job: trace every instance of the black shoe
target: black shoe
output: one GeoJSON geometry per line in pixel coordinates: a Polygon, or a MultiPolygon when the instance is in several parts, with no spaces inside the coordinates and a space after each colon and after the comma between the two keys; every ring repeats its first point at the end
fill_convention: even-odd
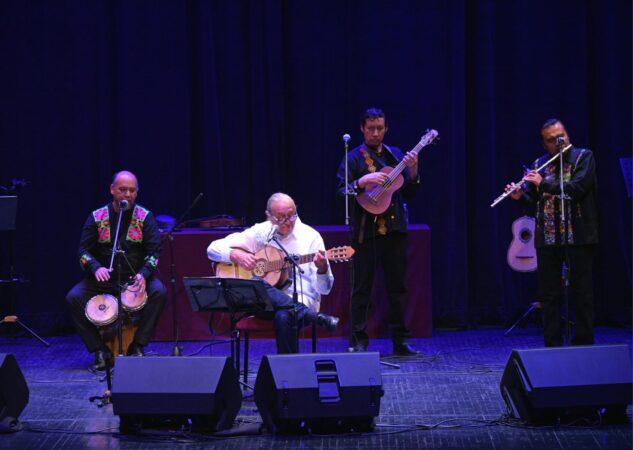
{"type": "Polygon", "coordinates": [[[336,330],[339,322],[339,318],[323,313],[317,313],[316,324],[328,330],[329,332],[334,333],[336,330]]]}
{"type": "Polygon", "coordinates": [[[127,356],[143,356],[145,355],[143,345],[133,342],[129,345],[129,346],[127,350],[127,356]]]}
{"type": "Polygon", "coordinates": [[[357,343],[357,344],[353,346],[348,348],[348,351],[351,352],[366,352],[367,350],[367,344],[357,343]]]}
{"type": "Polygon", "coordinates": [[[394,344],[393,347],[393,353],[397,355],[404,356],[414,356],[420,354],[420,352],[415,350],[407,343],[400,343],[398,344],[394,344]]]}
{"type": "Polygon", "coordinates": [[[108,351],[97,350],[94,354],[94,364],[90,366],[89,370],[93,372],[100,371],[106,371],[106,360],[109,360],[110,368],[113,364],[112,358],[112,354],[108,351]]]}

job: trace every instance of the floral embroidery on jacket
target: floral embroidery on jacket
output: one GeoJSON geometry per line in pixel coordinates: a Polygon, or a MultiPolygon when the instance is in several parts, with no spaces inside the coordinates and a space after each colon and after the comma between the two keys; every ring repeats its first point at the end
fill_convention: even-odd
{"type": "Polygon", "coordinates": [[[106,206],[93,211],[93,217],[97,227],[98,243],[109,243],[111,240],[110,225],[108,207],[106,206]]]}
{"type": "Polygon", "coordinates": [[[144,221],[149,211],[137,205],[136,204],[130,222],[126,239],[133,242],[142,242],[143,236],[144,221]]]}

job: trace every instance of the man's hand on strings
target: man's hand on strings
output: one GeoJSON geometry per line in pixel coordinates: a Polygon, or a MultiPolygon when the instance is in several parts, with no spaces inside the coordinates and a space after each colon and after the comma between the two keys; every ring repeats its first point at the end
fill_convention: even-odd
{"type": "Polygon", "coordinates": [[[257,258],[252,253],[245,251],[241,249],[233,249],[230,254],[230,260],[234,263],[248,270],[254,269],[257,261],[257,258]]]}

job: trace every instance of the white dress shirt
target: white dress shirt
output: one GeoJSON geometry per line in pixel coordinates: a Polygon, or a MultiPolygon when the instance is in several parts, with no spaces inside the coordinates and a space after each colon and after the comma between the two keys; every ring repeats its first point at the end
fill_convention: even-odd
{"type": "MultiPolygon", "coordinates": [[[[224,238],[213,241],[207,248],[207,255],[210,260],[218,262],[231,263],[230,254],[233,249],[238,248],[254,253],[269,245],[278,249],[280,247],[271,239],[276,231],[270,220],[256,224],[241,232],[232,233],[224,238]]],[[[332,287],[334,279],[329,263],[326,274],[318,274],[315,264],[311,261],[300,266],[304,271],[303,275],[297,271],[297,282],[298,300],[314,312],[319,312],[321,295],[327,295],[332,287]]],[[[305,255],[315,253],[321,250],[325,250],[324,242],[318,231],[303,223],[297,218],[292,232],[284,236],[276,235],[276,237],[284,248],[292,255],[305,255]]],[[[292,298],[293,287],[291,283],[281,291],[292,298]]],[[[290,268],[289,269],[289,281],[293,282],[290,268]]]]}

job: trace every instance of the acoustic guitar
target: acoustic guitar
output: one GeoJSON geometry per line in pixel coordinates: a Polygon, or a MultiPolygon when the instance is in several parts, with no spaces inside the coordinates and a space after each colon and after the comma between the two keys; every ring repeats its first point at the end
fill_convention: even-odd
{"type": "MultiPolygon", "coordinates": [[[[234,263],[216,263],[215,268],[215,276],[225,278],[233,278],[250,279],[256,277],[262,278],[270,284],[274,286],[285,281],[287,277],[287,269],[290,264],[285,258],[285,254],[280,250],[270,245],[255,253],[257,261],[254,269],[250,270],[244,268],[234,263]]],[[[326,258],[332,262],[341,262],[349,260],[354,254],[354,249],[348,246],[341,246],[332,248],[326,251],[326,258]]],[[[298,264],[304,264],[312,261],[316,253],[311,253],[304,255],[298,255],[294,257],[298,264]]]]}
{"type": "Polygon", "coordinates": [[[533,217],[523,216],[514,221],[512,226],[513,238],[507,253],[507,259],[508,263],[513,270],[521,272],[529,272],[537,270],[537,257],[534,242],[535,220],[533,217]]]}
{"type": "MultiPolygon", "coordinates": [[[[401,174],[406,167],[405,161],[401,161],[394,169],[388,166],[381,168],[381,172],[388,174],[387,180],[381,185],[375,185],[371,188],[367,189],[356,197],[359,204],[367,211],[372,214],[377,215],[384,213],[389,207],[393,193],[399,189],[403,184],[404,180],[401,174]]],[[[432,142],[438,136],[438,132],[434,128],[425,134],[418,143],[411,151],[417,155],[421,150],[432,142]]]]}

